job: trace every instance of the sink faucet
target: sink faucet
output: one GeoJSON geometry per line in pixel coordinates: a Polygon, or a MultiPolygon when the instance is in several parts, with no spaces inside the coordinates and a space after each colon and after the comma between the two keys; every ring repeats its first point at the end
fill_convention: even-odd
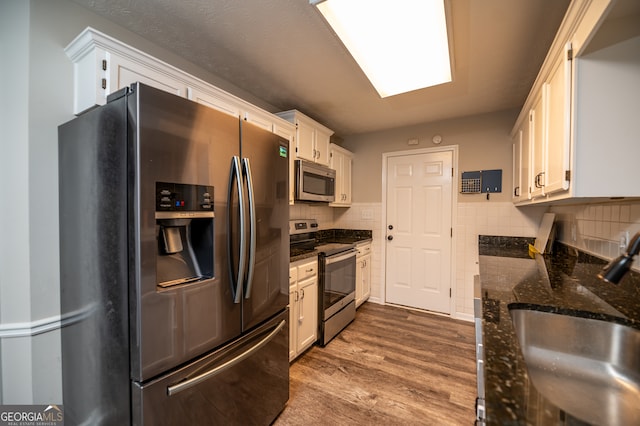
{"type": "Polygon", "coordinates": [[[629,270],[633,261],[633,257],[637,255],[640,251],[640,231],[634,235],[628,246],[626,253],[613,260],[607,265],[603,269],[598,275],[599,278],[607,282],[618,284],[622,278],[629,270]]]}

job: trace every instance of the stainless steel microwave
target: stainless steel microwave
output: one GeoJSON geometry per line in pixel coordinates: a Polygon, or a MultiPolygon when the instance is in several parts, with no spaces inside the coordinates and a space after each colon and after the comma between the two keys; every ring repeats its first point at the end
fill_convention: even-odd
{"type": "Polygon", "coordinates": [[[296,173],[295,181],[296,187],[295,198],[300,201],[335,202],[335,183],[336,171],[325,166],[304,160],[295,160],[295,167],[296,173]]]}

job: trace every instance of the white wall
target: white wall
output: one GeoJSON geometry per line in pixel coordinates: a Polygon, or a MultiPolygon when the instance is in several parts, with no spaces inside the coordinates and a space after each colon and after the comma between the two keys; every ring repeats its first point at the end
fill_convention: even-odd
{"type": "MultiPolygon", "coordinates": [[[[0,210],[0,234],[3,242],[0,246],[0,327],[7,323],[22,323],[30,320],[31,314],[30,300],[31,296],[30,280],[29,223],[29,148],[28,144],[29,130],[28,110],[29,106],[28,92],[29,42],[29,6],[27,2],[5,1],[0,3],[0,56],[2,60],[0,71],[4,85],[0,110],[0,124],[2,163],[0,174],[2,181],[1,198],[5,204],[0,210]]],[[[2,386],[0,392],[3,401],[31,400],[31,339],[0,339],[0,353],[2,386]]]]}
{"type": "MultiPolygon", "coordinates": [[[[353,168],[353,202],[380,202],[382,198],[382,153],[436,147],[431,141],[434,134],[442,135],[442,146],[455,145],[459,146],[458,157],[458,168],[456,172],[459,177],[461,172],[488,169],[503,169],[503,188],[502,193],[491,194],[491,202],[510,201],[512,174],[512,141],[509,135],[517,116],[518,110],[509,110],[501,112],[465,117],[370,133],[346,136],[342,145],[354,153],[353,168]],[[407,145],[408,139],[418,139],[418,145],[407,145]]],[[[460,202],[486,202],[484,195],[473,195],[465,194],[458,197],[460,202]]]]}

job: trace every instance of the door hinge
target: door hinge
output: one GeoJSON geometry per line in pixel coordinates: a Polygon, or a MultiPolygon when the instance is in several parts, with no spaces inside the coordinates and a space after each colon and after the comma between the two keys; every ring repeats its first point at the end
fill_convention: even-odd
{"type": "Polygon", "coordinates": [[[454,229],[450,228],[450,233],[451,239],[453,236],[453,230],[454,229]]]}
{"type": "Polygon", "coordinates": [[[568,61],[572,61],[573,57],[573,50],[572,48],[568,48],[567,51],[567,58],[566,58],[568,61]]]}
{"type": "Polygon", "coordinates": [[[107,69],[107,60],[102,60],[102,70],[106,71],[107,69]]]}
{"type": "Polygon", "coordinates": [[[454,170],[452,167],[451,172],[451,177],[454,177],[454,170]]]}
{"type": "Polygon", "coordinates": [[[101,85],[102,89],[106,89],[107,87],[107,82],[105,78],[102,78],[101,83],[101,85]]]}
{"type": "Polygon", "coordinates": [[[566,170],[565,173],[565,181],[570,181],[571,179],[571,172],[570,170],[566,170]]]}
{"type": "Polygon", "coordinates": [[[449,293],[451,293],[449,295],[451,299],[452,295],[452,290],[450,287],[449,291],[450,289],[449,293]]]}

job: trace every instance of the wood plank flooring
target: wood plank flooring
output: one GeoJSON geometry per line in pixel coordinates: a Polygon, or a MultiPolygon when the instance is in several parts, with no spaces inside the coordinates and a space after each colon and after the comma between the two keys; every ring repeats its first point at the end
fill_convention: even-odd
{"type": "Polygon", "coordinates": [[[476,393],[474,324],[426,313],[397,307],[366,303],[358,309],[355,320],[324,348],[315,345],[292,364],[290,370],[290,399],[284,410],[274,422],[274,426],[299,425],[472,425],[475,419],[474,405],[476,393]]]}

